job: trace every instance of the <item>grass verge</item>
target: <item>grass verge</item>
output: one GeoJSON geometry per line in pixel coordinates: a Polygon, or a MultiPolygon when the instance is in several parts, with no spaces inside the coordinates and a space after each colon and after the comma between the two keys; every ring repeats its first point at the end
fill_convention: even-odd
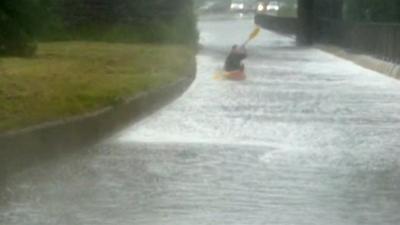
{"type": "Polygon", "coordinates": [[[141,92],[172,82],[189,73],[195,62],[194,57],[194,50],[188,47],[180,45],[126,44],[86,42],[57,42],[39,44],[37,56],[33,58],[0,58],[0,133],[29,126],[73,116],[97,110],[107,106],[117,104],[125,97],[133,96],[141,92]]]}

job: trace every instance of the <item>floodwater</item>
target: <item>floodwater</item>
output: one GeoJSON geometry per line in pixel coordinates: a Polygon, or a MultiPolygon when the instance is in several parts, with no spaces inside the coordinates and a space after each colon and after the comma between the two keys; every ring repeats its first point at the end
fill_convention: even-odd
{"type": "Polygon", "coordinates": [[[252,21],[247,19],[218,20],[208,19],[200,22],[202,50],[198,54],[198,76],[189,90],[179,99],[154,115],[103,141],[85,152],[41,165],[18,174],[9,180],[3,198],[6,202],[0,205],[0,225],[7,225],[391,225],[400,225],[400,82],[363,68],[352,63],[315,49],[295,47],[293,39],[265,31],[248,48],[250,56],[246,62],[248,78],[245,82],[217,81],[212,78],[214,72],[221,67],[226,54],[232,44],[242,42],[253,28],[252,21]]]}

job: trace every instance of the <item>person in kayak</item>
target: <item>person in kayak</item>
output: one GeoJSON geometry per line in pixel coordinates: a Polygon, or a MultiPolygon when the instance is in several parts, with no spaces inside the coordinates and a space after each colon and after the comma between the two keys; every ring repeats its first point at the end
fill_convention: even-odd
{"type": "Polygon", "coordinates": [[[234,45],[231,50],[231,51],[226,59],[224,67],[224,70],[227,72],[239,71],[244,72],[244,65],[242,62],[247,56],[246,50],[244,46],[239,47],[236,45],[234,45]]]}

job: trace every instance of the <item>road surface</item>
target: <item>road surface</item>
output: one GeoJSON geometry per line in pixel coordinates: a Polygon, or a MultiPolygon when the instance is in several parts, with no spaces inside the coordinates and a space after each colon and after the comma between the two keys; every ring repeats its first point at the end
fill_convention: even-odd
{"type": "Polygon", "coordinates": [[[217,81],[212,79],[213,73],[220,67],[231,45],[243,41],[252,28],[252,21],[247,19],[219,20],[208,19],[200,22],[202,49],[198,55],[198,77],[184,96],[154,115],[81,153],[68,156],[61,160],[46,163],[16,175],[8,181],[6,192],[2,194],[5,201],[0,206],[0,225],[7,225],[390,225],[400,225],[400,82],[318,50],[295,47],[292,39],[265,31],[248,49],[250,56],[246,62],[249,79],[243,82],[217,81]]]}

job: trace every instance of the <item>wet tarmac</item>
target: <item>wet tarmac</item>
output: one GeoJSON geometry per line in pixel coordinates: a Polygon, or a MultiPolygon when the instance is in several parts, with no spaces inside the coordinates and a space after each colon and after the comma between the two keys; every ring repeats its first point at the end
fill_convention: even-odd
{"type": "Polygon", "coordinates": [[[2,194],[4,201],[0,206],[0,225],[242,225],[399,225],[400,219],[400,82],[371,71],[316,49],[295,47],[293,39],[265,31],[248,48],[250,57],[246,61],[248,80],[241,82],[217,81],[212,78],[215,71],[220,68],[231,45],[242,42],[253,28],[251,19],[214,20],[208,19],[199,22],[202,48],[198,55],[198,72],[196,80],[184,96],[154,115],[132,126],[82,153],[70,155],[63,159],[46,163],[16,175],[7,182],[6,192],[2,194]]]}

